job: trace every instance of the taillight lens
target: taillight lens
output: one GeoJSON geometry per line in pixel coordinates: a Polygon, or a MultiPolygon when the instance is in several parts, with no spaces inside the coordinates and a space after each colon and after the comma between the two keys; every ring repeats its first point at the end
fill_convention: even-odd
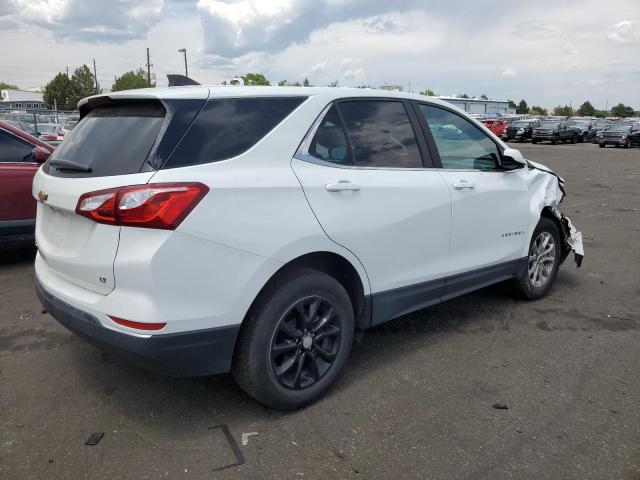
{"type": "Polygon", "coordinates": [[[149,323],[132,321],[109,315],[109,318],[118,324],[126,327],[141,330],[152,331],[156,330],[160,330],[166,326],[166,323],[149,323]]]}
{"type": "Polygon", "coordinates": [[[209,190],[207,186],[200,183],[158,183],[124,187],[97,191],[84,194],[80,197],[76,209],[76,213],[99,223],[146,228],[173,230],[178,226],[201,200],[209,190]]]}

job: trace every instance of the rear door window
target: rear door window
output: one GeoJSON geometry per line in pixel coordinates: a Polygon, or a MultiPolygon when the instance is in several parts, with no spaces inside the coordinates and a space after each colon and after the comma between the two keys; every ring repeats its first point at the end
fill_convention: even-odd
{"type": "Polygon", "coordinates": [[[403,103],[398,101],[374,100],[365,101],[345,101],[338,104],[348,135],[354,159],[355,165],[362,167],[406,168],[422,168],[423,166],[416,137],[403,103]]]}
{"type": "Polygon", "coordinates": [[[150,154],[162,128],[166,113],[165,109],[159,101],[150,103],[118,104],[98,107],[89,112],[65,138],[65,140],[55,151],[48,162],[49,174],[55,176],[106,176],[130,174],[140,172],[150,154]],[[73,163],[86,168],[72,168],[73,163]]]}
{"type": "Polygon", "coordinates": [[[199,114],[174,152],[162,168],[170,168],[215,162],[235,157],[247,151],[265,136],[307,98],[305,97],[255,97],[251,98],[211,99],[199,114]]]}
{"type": "Polygon", "coordinates": [[[22,140],[0,129],[0,163],[16,162],[31,161],[31,155],[33,146],[22,140]]]}
{"type": "Polygon", "coordinates": [[[335,106],[334,104],[329,110],[317,130],[309,148],[309,154],[318,159],[328,162],[340,165],[348,165],[352,164],[346,137],[344,130],[335,106]]]}

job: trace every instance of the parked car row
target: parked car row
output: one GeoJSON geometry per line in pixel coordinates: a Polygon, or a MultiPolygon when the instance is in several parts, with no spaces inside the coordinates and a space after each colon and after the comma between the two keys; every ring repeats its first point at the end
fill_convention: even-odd
{"type": "Polygon", "coordinates": [[[55,146],[63,140],[64,136],[70,132],[79,120],[79,115],[73,115],[64,114],[56,115],[47,115],[10,112],[2,112],[0,115],[0,121],[4,122],[44,141],[55,146]]]}
{"type": "Polygon", "coordinates": [[[534,144],[542,142],[548,142],[555,145],[561,142],[580,143],[598,143],[601,148],[611,145],[618,147],[628,148],[636,146],[640,147],[640,120],[636,119],[604,120],[576,117],[567,119],[555,117],[537,118],[514,119],[510,121],[506,119],[488,119],[481,121],[486,127],[505,141],[514,141],[525,142],[529,140],[534,144]]]}

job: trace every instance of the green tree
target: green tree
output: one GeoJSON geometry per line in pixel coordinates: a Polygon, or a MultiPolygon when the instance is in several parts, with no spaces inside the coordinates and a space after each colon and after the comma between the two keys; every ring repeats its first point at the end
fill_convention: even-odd
{"type": "Polygon", "coordinates": [[[244,85],[265,86],[270,85],[270,82],[266,79],[264,75],[259,73],[248,73],[242,77],[244,85]]]}
{"type": "Polygon", "coordinates": [[[563,106],[559,105],[554,108],[553,112],[555,116],[564,116],[568,117],[573,115],[573,111],[571,107],[567,105],[563,106]]]}
{"type": "Polygon", "coordinates": [[[625,118],[628,117],[632,117],[634,114],[634,110],[632,107],[619,103],[619,104],[611,108],[611,115],[613,116],[625,118]]]}
{"type": "Polygon", "coordinates": [[[508,101],[509,105],[510,108],[515,109],[517,108],[517,106],[515,102],[513,100],[509,99],[508,101]]]}
{"type": "Polygon", "coordinates": [[[75,70],[71,78],[72,90],[69,100],[68,108],[70,107],[75,109],[79,101],[84,98],[99,93],[99,90],[96,84],[93,74],[87,65],[83,65],[75,70]]]}
{"type": "MultiPolygon", "coordinates": [[[[115,82],[112,86],[111,90],[115,92],[116,91],[144,88],[148,88],[147,76],[146,72],[141,68],[139,68],[135,71],[129,71],[116,78],[115,82]]],[[[155,88],[155,82],[150,85],[155,88]]]]}
{"type": "Polygon", "coordinates": [[[4,90],[18,90],[18,88],[16,85],[3,82],[0,82],[0,95],[3,89],[4,90]]]}
{"type": "Polygon", "coordinates": [[[529,108],[525,100],[523,99],[522,99],[516,108],[516,113],[519,114],[528,114],[530,109],[529,108]]]}
{"type": "Polygon", "coordinates": [[[437,95],[434,91],[430,89],[426,89],[425,91],[418,92],[422,95],[429,96],[435,96],[437,95]]]}
{"type": "Polygon", "coordinates": [[[577,114],[581,116],[594,116],[595,112],[595,109],[591,103],[587,100],[581,105],[577,111],[577,114]]]}
{"type": "Polygon", "coordinates": [[[610,112],[605,110],[595,110],[594,116],[597,118],[605,118],[610,115],[610,112]]]}
{"type": "Polygon", "coordinates": [[[337,80],[335,80],[331,82],[328,85],[328,87],[339,87],[339,81],[337,80]]]}
{"type": "Polygon", "coordinates": [[[544,116],[548,115],[548,111],[544,108],[539,106],[532,106],[530,109],[529,113],[533,115],[540,115],[544,116]]]}
{"type": "Polygon", "coordinates": [[[480,99],[485,100],[489,100],[488,96],[485,94],[481,94],[480,99]]]}
{"type": "Polygon", "coordinates": [[[463,94],[459,94],[455,97],[457,98],[463,99],[467,99],[471,98],[465,93],[461,93],[463,94]]]}
{"type": "Polygon", "coordinates": [[[303,86],[305,87],[309,87],[312,86],[309,81],[308,78],[305,78],[303,82],[303,86]]]}
{"type": "Polygon", "coordinates": [[[75,109],[77,104],[73,104],[71,100],[73,96],[73,84],[66,74],[59,73],[44,87],[43,97],[44,103],[52,107],[56,105],[58,109],[75,109]]]}

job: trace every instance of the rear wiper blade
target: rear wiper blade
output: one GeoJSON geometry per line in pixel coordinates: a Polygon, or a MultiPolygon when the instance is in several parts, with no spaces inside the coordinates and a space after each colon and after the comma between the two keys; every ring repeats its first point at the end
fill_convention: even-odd
{"type": "Polygon", "coordinates": [[[84,165],[73,161],[61,159],[56,159],[49,162],[50,165],[56,167],[60,170],[73,170],[80,171],[89,173],[93,170],[89,167],[84,165]]]}

